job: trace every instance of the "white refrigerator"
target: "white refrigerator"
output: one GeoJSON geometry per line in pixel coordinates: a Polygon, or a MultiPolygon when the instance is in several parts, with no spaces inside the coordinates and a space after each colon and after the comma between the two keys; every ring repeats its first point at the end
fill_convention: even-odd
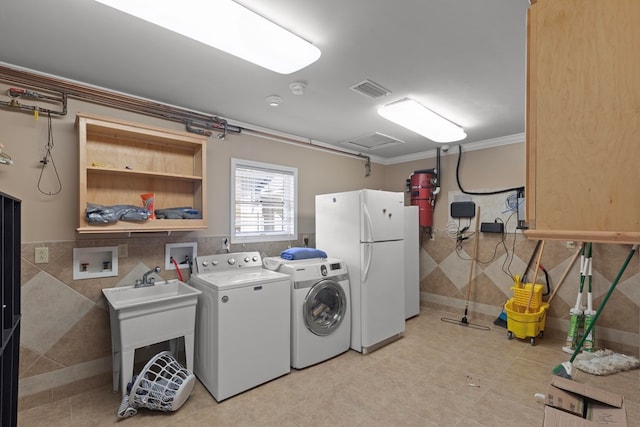
{"type": "Polygon", "coordinates": [[[351,348],[362,353],[368,353],[401,337],[405,329],[404,264],[404,193],[365,189],[354,191],[316,196],[316,247],[326,252],[328,256],[342,260],[347,264],[350,282],[352,325],[351,348]]]}

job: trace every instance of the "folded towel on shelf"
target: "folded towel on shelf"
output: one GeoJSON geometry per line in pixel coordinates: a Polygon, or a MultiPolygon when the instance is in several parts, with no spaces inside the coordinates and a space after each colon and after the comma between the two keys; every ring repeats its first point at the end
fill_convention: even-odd
{"type": "Polygon", "coordinates": [[[87,203],[87,207],[85,211],[85,217],[90,224],[103,223],[113,223],[119,220],[128,221],[143,221],[148,219],[151,213],[145,208],[132,205],[121,205],[105,206],[89,203],[87,203]]]}
{"type": "Polygon", "coordinates": [[[281,258],[289,260],[294,260],[316,258],[327,258],[327,254],[324,251],[312,248],[298,247],[294,247],[286,250],[281,253],[281,258]]]}
{"type": "Polygon", "coordinates": [[[158,219],[202,219],[202,214],[197,210],[190,207],[176,207],[174,208],[156,209],[155,214],[158,219]]]}

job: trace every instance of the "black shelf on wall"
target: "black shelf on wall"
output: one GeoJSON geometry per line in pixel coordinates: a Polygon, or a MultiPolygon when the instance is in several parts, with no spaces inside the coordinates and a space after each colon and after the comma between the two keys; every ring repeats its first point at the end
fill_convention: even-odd
{"type": "Polygon", "coordinates": [[[18,387],[21,303],[20,299],[21,285],[20,261],[21,247],[21,201],[15,198],[0,192],[0,280],[2,317],[1,315],[2,345],[0,352],[0,426],[17,426],[18,387]]]}

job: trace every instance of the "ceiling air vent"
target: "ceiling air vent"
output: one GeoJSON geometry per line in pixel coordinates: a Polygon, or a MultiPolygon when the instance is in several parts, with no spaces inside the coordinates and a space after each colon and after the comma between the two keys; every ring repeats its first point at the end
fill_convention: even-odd
{"type": "Polygon", "coordinates": [[[375,99],[388,95],[392,92],[378,84],[370,80],[365,80],[351,87],[351,89],[362,94],[375,99]]]}
{"type": "Polygon", "coordinates": [[[385,147],[389,147],[393,145],[403,144],[405,142],[377,132],[365,135],[352,139],[341,142],[342,145],[358,150],[374,150],[385,147]]]}

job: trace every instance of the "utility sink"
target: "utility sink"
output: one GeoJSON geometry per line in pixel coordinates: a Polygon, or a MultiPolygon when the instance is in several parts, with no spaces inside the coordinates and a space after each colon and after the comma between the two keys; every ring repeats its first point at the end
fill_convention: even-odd
{"type": "Polygon", "coordinates": [[[110,288],[106,288],[102,290],[111,308],[117,311],[124,309],[137,308],[141,308],[146,305],[152,306],[160,306],[177,300],[188,299],[199,296],[202,292],[187,284],[176,279],[162,282],[157,282],[152,286],[135,288],[133,285],[110,288]]]}
{"type": "Polygon", "coordinates": [[[193,371],[196,304],[201,291],[181,281],[173,280],[155,282],[153,286],[135,288],[134,285],[101,289],[109,304],[113,363],[113,390],[117,391],[120,384],[124,397],[128,382],[132,380],[135,349],[166,341],[170,342],[172,353],[177,356],[177,339],[183,336],[187,368],[193,371]]]}

